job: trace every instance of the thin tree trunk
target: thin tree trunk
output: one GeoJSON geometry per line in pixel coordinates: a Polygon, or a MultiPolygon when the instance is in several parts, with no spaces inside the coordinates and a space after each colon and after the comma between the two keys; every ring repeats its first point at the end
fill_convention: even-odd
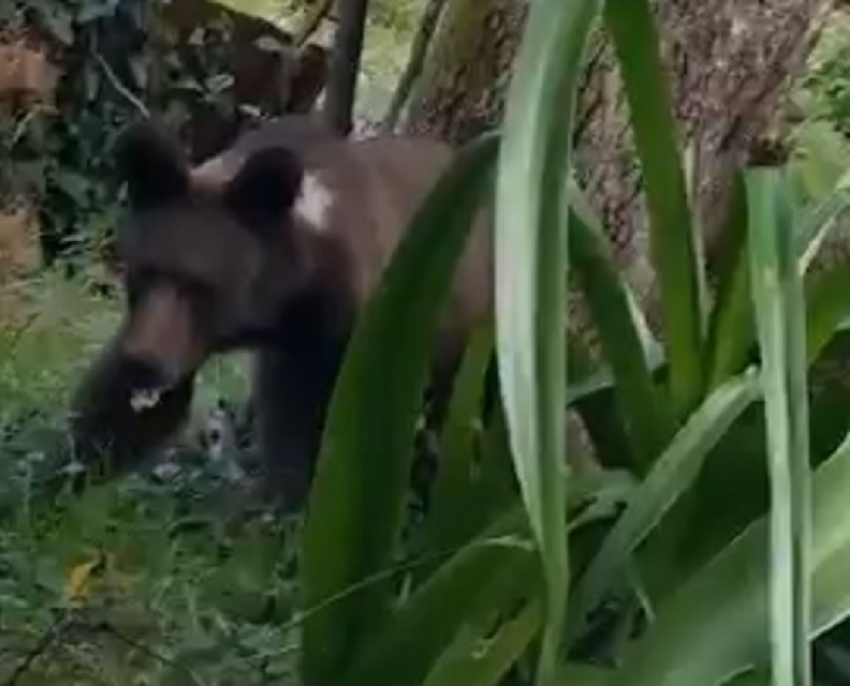
{"type": "Polygon", "coordinates": [[[353,109],[356,93],[357,77],[359,73],[363,46],[366,18],[369,0],[340,0],[339,13],[339,22],[336,32],[328,77],[324,108],[324,114],[328,123],[341,134],[348,135],[353,127],[353,109]]]}
{"type": "Polygon", "coordinates": [[[518,38],[523,27],[526,14],[526,0],[450,0],[431,46],[425,67],[413,93],[404,127],[407,132],[436,135],[453,143],[463,142],[480,131],[498,125],[501,118],[502,99],[508,80],[518,38]]]}

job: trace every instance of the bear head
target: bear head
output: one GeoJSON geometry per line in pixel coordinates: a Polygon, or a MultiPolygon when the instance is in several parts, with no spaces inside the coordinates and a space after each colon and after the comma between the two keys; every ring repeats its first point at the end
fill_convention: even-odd
{"type": "Polygon", "coordinates": [[[214,189],[193,183],[191,170],[175,142],[157,124],[147,121],[125,129],[116,143],[116,166],[128,193],[128,208],[116,231],[116,244],[127,304],[126,314],[113,343],[113,354],[123,370],[124,381],[136,391],[159,395],[192,376],[211,354],[248,344],[272,331],[287,295],[296,292],[304,271],[291,212],[300,192],[304,171],[298,155],[284,147],[271,147],[251,153],[233,176],[214,189]]]}

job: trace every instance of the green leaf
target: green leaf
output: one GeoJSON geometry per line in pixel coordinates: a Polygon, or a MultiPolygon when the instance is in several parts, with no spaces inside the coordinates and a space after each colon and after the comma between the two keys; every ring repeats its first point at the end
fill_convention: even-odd
{"type": "MultiPolygon", "coordinates": [[[[429,513],[419,536],[417,549],[426,555],[459,548],[481,532],[495,517],[516,501],[515,481],[501,406],[497,403],[485,427],[481,414],[485,377],[493,352],[494,336],[492,324],[488,323],[480,328],[472,337],[462,364],[455,378],[453,396],[441,436],[441,452],[437,477],[433,487],[429,513]]],[[[415,584],[428,577],[437,565],[435,560],[417,567],[414,573],[415,584]]]]}
{"type": "Polygon", "coordinates": [[[632,554],[649,535],[682,494],[688,490],[698,475],[706,456],[735,420],[758,396],[758,387],[754,372],[730,379],[712,393],[689,419],[657,461],[648,475],[634,491],[627,507],[605,539],[599,551],[586,569],[574,590],[569,625],[573,638],[583,629],[583,623],[589,613],[593,611],[613,584],[620,582],[630,562],[632,554]]]}
{"type": "MultiPolygon", "coordinates": [[[[747,255],[747,212],[746,193],[742,174],[735,175],[730,215],[723,234],[725,243],[718,265],[718,294],[709,331],[709,338],[706,348],[709,359],[709,388],[713,387],[739,370],[745,363],[748,350],[755,341],[755,327],[751,310],[749,267],[747,255]]],[[[813,362],[845,318],[846,298],[837,297],[845,277],[831,269],[828,276],[818,275],[808,297],[811,320],[808,324],[809,363],[813,362]]],[[[794,230],[797,240],[800,273],[805,274],[827,236],[850,205],[850,195],[846,188],[849,177],[843,177],[836,185],[832,192],[805,215],[794,230]]]]}
{"type": "Polygon", "coordinates": [[[819,203],[833,192],[842,175],[846,175],[850,153],[850,146],[846,137],[835,129],[831,122],[821,119],[810,119],[801,123],[795,130],[793,155],[790,165],[790,171],[801,196],[819,203]]]}
{"type": "Polygon", "coordinates": [[[471,630],[464,633],[432,671],[425,682],[424,686],[497,686],[511,666],[516,662],[540,630],[542,621],[542,609],[539,601],[532,601],[524,606],[516,616],[505,621],[494,634],[484,638],[479,631],[471,630]]]}
{"type": "Polygon", "coordinates": [[[416,213],[370,301],[360,317],[346,354],[329,410],[303,534],[302,606],[309,611],[304,628],[302,666],[306,684],[333,684],[361,644],[384,618],[391,595],[390,580],[386,574],[400,529],[414,432],[434,344],[437,320],[452,280],[451,276],[483,192],[490,187],[499,139],[488,135],[463,148],[416,213]],[[365,583],[383,574],[387,577],[379,583],[365,583]]]}
{"type": "Polygon", "coordinates": [[[552,683],[567,597],[569,571],[565,527],[565,449],[566,363],[565,344],[566,322],[568,185],[571,167],[571,143],[576,93],[583,70],[587,36],[600,4],[597,0],[565,3],[561,0],[542,0],[532,4],[520,45],[506,103],[497,182],[496,207],[496,260],[497,350],[501,385],[516,472],[533,532],[543,558],[547,590],[545,609],[546,626],[537,683],[552,683]]]}
{"type": "Polygon", "coordinates": [[[845,327],[850,318],[850,267],[842,265],[816,275],[807,285],[807,354],[809,365],[815,361],[838,330],[845,327]]]}
{"type": "MultiPolygon", "coordinates": [[[[751,667],[763,664],[769,659],[770,645],[768,638],[768,592],[769,531],[767,518],[762,516],[689,580],[657,605],[655,620],[645,635],[630,647],[621,667],[610,681],[611,686],[714,686],[751,667]]],[[[850,490],[850,439],[843,444],[815,473],[812,483],[812,568],[813,614],[811,640],[850,615],[850,591],[846,580],[850,574],[850,511],[847,507],[847,494],[850,490]]]]}
{"type": "Polygon", "coordinates": [[[670,434],[669,423],[663,411],[664,403],[655,387],[627,289],[618,272],[606,238],[587,201],[577,189],[572,188],[572,223],[569,235],[570,264],[582,288],[600,338],[602,348],[616,380],[617,401],[629,433],[639,472],[645,472],[667,442],[670,434]]]}
{"type": "Polygon", "coordinates": [[[398,608],[375,636],[364,647],[346,678],[336,682],[348,686],[370,686],[385,682],[390,674],[393,686],[419,686],[427,676],[430,670],[464,625],[501,606],[506,598],[515,598],[519,590],[534,593],[540,588],[539,575],[539,558],[529,534],[525,512],[518,506],[504,515],[482,535],[462,549],[443,565],[398,608]]]}
{"type": "Polygon", "coordinates": [[[483,433],[481,410],[486,371],[493,351],[493,332],[491,326],[487,326],[473,334],[462,364],[455,379],[452,399],[441,434],[441,457],[435,482],[433,486],[430,511],[423,533],[426,550],[444,550],[461,544],[478,531],[480,513],[469,508],[469,499],[475,478],[475,451],[483,433]]]}
{"type": "Polygon", "coordinates": [[[748,174],[747,183],[750,224],[749,239],[752,292],[762,363],[762,382],[766,414],[771,491],[771,613],[772,679],[779,686],[803,686],[811,682],[811,663],[808,643],[810,610],[809,576],[810,518],[810,480],[804,296],[798,262],[792,212],[788,202],[789,190],[782,171],[774,169],[757,169],[748,174]]]}
{"type": "Polygon", "coordinates": [[[729,209],[721,236],[723,242],[718,254],[717,267],[717,296],[710,320],[705,354],[708,359],[708,390],[712,389],[742,369],[746,362],[746,356],[755,336],[751,305],[748,255],[747,250],[747,214],[746,191],[743,174],[737,169],[732,180],[732,192],[729,209]]]}
{"type": "Polygon", "coordinates": [[[799,237],[800,267],[801,273],[805,274],[824,242],[826,238],[850,207],[850,171],[839,180],[831,193],[807,213],[798,232],[799,237]]]}
{"type": "Polygon", "coordinates": [[[650,221],[650,242],[652,257],[660,288],[661,312],[667,346],[670,393],[674,416],[678,419],[686,417],[700,399],[704,374],[701,352],[701,334],[703,315],[700,308],[699,285],[702,265],[698,263],[685,179],[676,139],[677,124],[674,118],[667,80],[658,51],[660,44],[648,0],[607,0],[605,4],[605,20],[612,37],[629,105],[636,148],[640,159],[650,221]]]}

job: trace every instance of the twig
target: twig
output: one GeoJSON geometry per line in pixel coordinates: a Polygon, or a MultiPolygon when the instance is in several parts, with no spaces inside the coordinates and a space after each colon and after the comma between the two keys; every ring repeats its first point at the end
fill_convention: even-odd
{"type": "Polygon", "coordinates": [[[93,56],[103,71],[107,79],[119,94],[123,97],[141,113],[146,117],[150,117],[150,112],[143,102],[138,98],[125,86],[121,82],[107,63],[100,53],[94,51],[93,56]]]}
{"type": "Polygon", "coordinates": [[[31,649],[5,682],[2,686],[15,686],[18,682],[29,670],[37,659],[44,654],[59,635],[61,630],[69,617],[68,612],[62,612],[53,621],[46,631],[44,631],[37,644],[31,649]]]}

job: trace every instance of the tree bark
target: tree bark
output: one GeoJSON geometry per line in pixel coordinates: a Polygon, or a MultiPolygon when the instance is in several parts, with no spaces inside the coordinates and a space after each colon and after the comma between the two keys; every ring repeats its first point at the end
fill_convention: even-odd
{"type": "Polygon", "coordinates": [[[412,96],[404,127],[407,132],[436,135],[452,143],[461,143],[483,130],[497,126],[501,118],[502,102],[518,40],[524,24],[527,9],[525,0],[449,0],[431,44],[428,58],[412,96]]]}
{"type": "MultiPolygon", "coordinates": [[[[684,145],[693,147],[699,184],[694,193],[710,256],[728,198],[732,172],[769,127],[782,103],[791,78],[803,65],[826,14],[826,0],[659,0],[655,6],[662,42],[662,55],[671,79],[673,103],[684,145]]],[[[405,127],[408,132],[433,134],[457,144],[499,123],[511,65],[527,11],[527,0],[453,0],[435,37],[427,65],[414,94],[405,127]]],[[[644,306],[649,305],[653,285],[638,168],[632,144],[626,104],[610,43],[601,29],[589,43],[588,66],[577,111],[576,155],[579,178],[605,223],[618,262],[644,306]]]]}

